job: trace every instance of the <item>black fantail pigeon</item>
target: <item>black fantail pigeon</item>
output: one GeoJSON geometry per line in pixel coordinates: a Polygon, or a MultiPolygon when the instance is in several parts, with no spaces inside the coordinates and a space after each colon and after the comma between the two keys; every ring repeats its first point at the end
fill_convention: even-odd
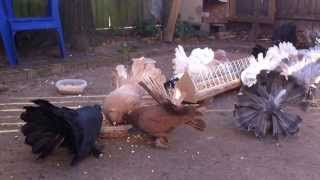
{"type": "Polygon", "coordinates": [[[90,154],[97,156],[101,155],[101,151],[96,146],[96,140],[99,134],[103,118],[100,106],[97,105],[93,106],[87,106],[79,108],[75,110],[64,107],[57,107],[51,104],[49,101],[39,99],[31,101],[38,106],[28,106],[24,107],[25,111],[20,115],[20,118],[27,123],[21,128],[22,132],[25,137],[25,143],[32,146],[32,153],[38,154],[38,159],[44,159],[56,149],[60,147],[66,147],[74,155],[72,161],[71,165],[75,164],[90,154]]]}
{"type": "Polygon", "coordinates": [[[277,71],[266,72],[268,71],[262,71],[257,78],[257,83],[251,87],[243,86],[238,96],[238,101],[235,107],[234,115],[237,125],[242,129],[249,131],[253,131],[257,137],[261,138],[266,136],[268,132],[272,132],[273,136],[277,137],[295,134],[299,129],[299,124],[303,121],[300,116],[290,112],[288,108],[291,105],[296,105],[301,102],[305,95],[305,88],[299,85],[294,78],[290,77],[287,79],[277,71]]]}

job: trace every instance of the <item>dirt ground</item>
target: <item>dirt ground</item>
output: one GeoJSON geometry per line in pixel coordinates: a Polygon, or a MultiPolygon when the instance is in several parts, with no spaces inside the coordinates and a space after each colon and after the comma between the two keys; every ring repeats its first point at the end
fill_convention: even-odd
{"type": "MultiPolygon", "coordinates": [[[[314,180],[320,179],[320,129],[319,118],[320,112],[315,109],[308,113],[299,112],[304,118],[301,130],[297,135],[282,139],[278,141],[270,137],[263,140],[256,139],[252,134],[238,130],[233,122],[232,113],[236,92],[230,92],[213,99],[212,103],[207,107],[208,111],[204,116],[207,123],[207,129],[203,132],[198,132],[188,127],[181,127],[172,133],[170,139],[170,148],[166,150],[156,149],[140,141],[132,141],[132,139],[102,140],[105,145],[104,156],[98,160],[93,157],[87,158],[77,166],[73,167],[69,166],[71,158],[65,150],[59,150],[44,161],[36,161],[35,156],[31,154],[31,148],[24,144],[24,138],[20,132],[15,132],[18,128],[17,124],[5,125],[0,126],[0,132],[4,130],[13,130],[13,132],[0,133],[0,179],[5,180],[13,179],[22,180],[56,180],[67,179],[80,180],[84,179],[127,180],[146,180],[150,179],[159,180],[207,180],[211,179],[220,180],[314,180]]],[[[92,69],[84,70],[80,72],[71,74],[61,74],[48,77],[38,78],[28,82],[8,83],[9,90],[0,94],[0,123],[21,123],[18,117],[21,112],[20,108],[27,103],[29,99],[40,97],[46,98],[58,105],[75,106],[87,104],[102,103],[103,96],[112,90],[110,72],[114,66],[105,66],[92,69]],[[66,97],[58,95],[54,87],[54,83],[61,78],[83,78],[90,83],[84,96],[72,97],[66,97]]],[[[171,71],[171,60],[174,54],[172,49],[166,53],[150,54],[149,57],[154,58],[160,68],[164,70],[168,76],[171,71]]],[[[104,52],[103,48],[99,50],[104,52]]]]}

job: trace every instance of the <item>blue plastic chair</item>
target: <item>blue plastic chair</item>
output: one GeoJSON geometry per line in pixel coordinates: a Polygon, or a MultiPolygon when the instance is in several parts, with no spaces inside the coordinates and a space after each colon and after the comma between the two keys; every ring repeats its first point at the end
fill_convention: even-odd
{"type": "Polygon", "coordinates": [[[9,24],[7,20],[5,6],[3,3],[3,1],[1,1],[0,4],[0,31],[2,39],[6,53],[8,60],[10,65],[16,65],[17,63],[17,59],[15,51],[14,41],[13,41],[9,24]]]}
{"type": "Polygon", "coordinates": [[[32,30],[53,29],[57,31],[59,38],[59,43],[60,53],[62,57],[65,57],[65,51],[63,33],[62,25],[61,23],[59,11],[59,0],[48,0],[48,16],[44,17],[35,17],[17,18],[14,13],[13,4],[13,0],[5,0],[6,3],[5,3],[7,11],[8,19],[10,26],[12,34],[13,39],[14,39],[16,32],[21,31],[32,30]]]}

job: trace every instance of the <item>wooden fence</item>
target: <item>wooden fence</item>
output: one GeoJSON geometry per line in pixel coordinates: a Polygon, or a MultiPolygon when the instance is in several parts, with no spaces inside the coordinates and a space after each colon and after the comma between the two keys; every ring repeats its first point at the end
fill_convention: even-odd
{"type": "Polygon", "coordinates": [[[271,18],[277,21],[277,20],[281,20],[304,21],[320,21],[320,0],[258,0],[229,0],[230,4],[231,16],[235,19],[239,19],[248,22],[252,21],[254,14],[255,9],[258,9],[258,17],[262,15],[262,16],[266,16],[266,15],[270,16],[274,13],[274,17],[271,18]],[[254,3],[258,3],[257,7],[254,6],[254,3]],[[269,14],[267,12],[269,8],[269,14]],[[258,7],[263,7],[261,8],[258,7]]]}
{"type": "Polygon", "coordinates": [[[32,16],[41,16],[46,14],[47,1],[43,0],[12,0],[14,1],[15,15],[19,17],[32,16]]]}
{"type": "Polygon", "coordinates": [[[148,5],[146,0],[94,0],[93,3],[95,17],[96,27],[98,28],[109,27],[109,25],[112,27],[122,27],[135,25],[143,20],[146,13],[145,13],[147,5],[148,5]]]}
{"type": "Polygon", "coordinates": [[[318,0],[277,0],[276,3],[277,7],[276,16],[278,19],[291,20],[315,21],[320,21],[320,1],[318,0]]]}
{"type": "Polygon", "coordinates": [[[230,18],[231,20],[243,22],[255,22],[255,21],[263,23],[273,23],[275,19],[274,15],[276,10],[275,4],[276,0],[229,0],[230,18]]]}
{"type": "MultiPolygon", "coordinates": [[[[149,6],[150,0],[91,0],[92,2],[93,9],[96,27],[99,28],[118,27],[122,27],[134,25],[151,16],[148,10],[149,6]]],[[[320,0],[276,0],[275,20],[291,20],[314,21],[320,21],[320,0]]],[[[14,0],[15,9],[17,16],[37,16],[44,15],[46,11],[47,1],[45,0],[14,0]]],[[[257,0],[229,0],[235,4],[233,11],[235,16],[240,11],[240,16],[246,14],[253,15],[253,4],[252,2],[257,0]]],[[[262,0],[261,3],[271,1],[273,0],[262,0]]],[[[266,11],[262,14],[266,15],[266,11]]]]}
{"type": "MultiPolygon", "coordinates": [[[[123,27],[134,25],[151,16],[148,12],[149,0],[91,0],[93,8],[94,16],[94,20],[97,28],[123,27]]],[[[47,0],[14,0],[14,4],[15,10],[16,15],[21,17],[30,16],[40,16],[46,14],[47,0]]]]}

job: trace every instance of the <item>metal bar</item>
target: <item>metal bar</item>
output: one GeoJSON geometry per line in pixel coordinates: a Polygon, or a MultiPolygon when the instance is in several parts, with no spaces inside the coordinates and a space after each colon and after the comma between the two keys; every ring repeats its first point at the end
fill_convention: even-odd
{"type": "Polygon", "coordinates": [[[15,129],[13,130],[1,130],[0,133],[1,134],[13,133],[17,133],[21,131],[19,129],[15,129]]]}
{"type": "Polygon", "coordinates": [[[84,96],[84,95],[73,96],[69,96],[57,97],[52,96],[36,97],[24,97],[10,98],[10,100],[25,100],[40,99],[61,99],[76,98],[99,98],[107,96],[108,95],[104,94],[102,95],[88,95],[84,96]]]}
{"type": "MultiPolygon", "coordinates": [[[[93,100],[89,101],[91,100],[86,101],[84,100],[76,100],[72,101],[64,101],[58,102],[60,101],[53,101],[49,103],[56,104],[60,104],[75,103],[86,103],[91,102],[100,103],[104,101],[100,100],[93,100]]],[[[21,105],[34,105],[34,103],[28,102],[19,102],[15,103],[1,103],[0,106],[6,106],[21,105]]]]}

